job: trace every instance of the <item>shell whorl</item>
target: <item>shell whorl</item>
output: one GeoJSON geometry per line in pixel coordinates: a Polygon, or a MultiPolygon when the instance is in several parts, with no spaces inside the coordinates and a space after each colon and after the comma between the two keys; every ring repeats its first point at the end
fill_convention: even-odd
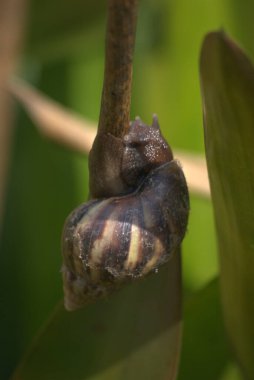
{"type": "MultiPolygon", "coordinates": [[[[140,165],[137,157],[139,153],[135,157],[135,162],[139,178],[141,177],[136,189],[125,195],[99,199],[94,199],[82,205],[72,212],[66,221],[63,234],[63,273],[65,300],[65,305],[68,310],[76,309],[101,296],[109,294],[123,283],[140,278],[149,273],[155,271],[163,264],[168,261],[183,239],[187,225],[189,205],[188,191],[183,173],[178,163],[172,159],[172,152],[166,153],[167,161],[163,162],[157,157],[158,164],[147,164],[148,170],[140,165]]],[[[135,135],[126,138],[125,144],[132,149],[136,149],[135,135]]],[[[124,171],[125,178],[132,184],[133,177],[129,168],[124,171]]],[[[146,145],[142,142],[141,156],[146,145]]]]}

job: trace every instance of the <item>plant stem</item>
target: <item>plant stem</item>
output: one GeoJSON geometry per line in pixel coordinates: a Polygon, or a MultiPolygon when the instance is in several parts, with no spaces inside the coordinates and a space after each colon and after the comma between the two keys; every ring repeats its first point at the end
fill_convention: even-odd
{"type": "Polygon", "coordinates": [[[129,119],[131,96],[132,66],[137,16],[137,0],[108,0],[108,18],[106,36],[106,46],[105,63],[104,80],[101,103],[101,108],[99,122],[99,132],[109,133],[117,137],[123,137],[127,132],[129,125],[129,119]]]}
{"type": "MultiPolygon", "coordinates": [[[[96,123],[75,114],[70,110],[52,100],[22,80],[16,78],[9,83],[8,89],[15,99],[21,103],[33,121],[34,124],[43,135],[49,139],[71,150],[84,154],[88,154],[92,146],[96,133],[96,123]]],[[[174,150],[175,158],[180,161],[185,173],[189,189],[193,193],[206,198],[210,197],[209,185],[206,164],[203,156],[195,154],[191,152],[174,150]]]]}
{"type": "Polygon", "coordinates": [[[0,49],[1,53],[0,70],[0,236],[1,232],[4,210],[9,166],[12,146],[13,128],[13,119],[14,113],[12,108],[13,104],[7,90],[8,81],[15,68],[22,44],[24,33],[24,28],[26,19],[27,1],[25,0],[2,0],[0,3],[0,49]]]}

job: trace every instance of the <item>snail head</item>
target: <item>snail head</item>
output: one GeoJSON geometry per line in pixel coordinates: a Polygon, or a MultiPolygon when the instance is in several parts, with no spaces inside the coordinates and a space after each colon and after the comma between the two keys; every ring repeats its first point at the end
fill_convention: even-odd
{"type": "Polygon", "coordinates": [[[142,120],[138,117],[131,123],[129,132],[125,136],[123,140],[124,149],[122,165],[122,177],[125,183],[134,188],[150,171],[173,159],[173,155],[169,146],[161,134],[159,125],[157,115],[153,115],[153,121],[151,126],[144,124],[142,120]]]}

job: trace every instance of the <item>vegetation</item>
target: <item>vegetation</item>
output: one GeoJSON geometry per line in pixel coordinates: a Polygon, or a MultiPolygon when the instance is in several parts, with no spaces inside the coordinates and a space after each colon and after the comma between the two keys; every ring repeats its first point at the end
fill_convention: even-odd
{"type": "MultiPolygon", "coordinates": [[[[249,1],[240,3],[233,0],[207,2],[193,1],[141,0],[140,4],[135,52],[131,112],[132,119],[139,114],[148,124],[154,112],[158,113],[162,131],[175,151],[199,154],[197,161],[206,154],[212,198],[191,188],[191,213],[187,235],[182,246],[183,320],[182,351],[177,379],[237,380],[254,378],[254,328],[254,261],[253,257],[254,171],[252,155],[254,136],[254,69],[246,55],[222,32],[211,33],[203,40],[208,32],[222,27],[253,56],[253,4],[249,1]],[[202,104],[204,109],[205,149],[202,120],[202,104]]],[[[178,359],[180,318],[172,311],[179,300],[180,291],[176,286],[180,280],[179,263],[160,271],[159,275],[124,289],[110,298],[73,313],[65,312],[62,303],[61,258],[60,243],[63,223],[70,211],[88,197],[87,157],[76,150],[42,137],[34,127],[29,106],[23,108],[18,101],[15,105],[15,128],[12,138],[8,169],[1,181],[7,183],[5,192],[1,234],[1,356],[0,377],[26,380],[113,379],[175,379],[178,359]]],[[[26,31],[17,75],[85,119],[97,121],[99,116],[104,64],[105,2],[75,0],[71,2],[32,0],[29,5],[26,31]]],[[[0,139],[0,150],[5,153],[6,140],[0,139]]],[[[3,85],[18,99],[11,85],[3,85]]],[[[20,9],[25,10],[25,2],[20,1],[20,9]]],[[[20,10],[20,30],[24,23],[20,10]]],[[[19,0],[5,1],[9,4],[16,4],[19,0]]],[[[16,30],[10,22],[10,31],[16,30]]]]}

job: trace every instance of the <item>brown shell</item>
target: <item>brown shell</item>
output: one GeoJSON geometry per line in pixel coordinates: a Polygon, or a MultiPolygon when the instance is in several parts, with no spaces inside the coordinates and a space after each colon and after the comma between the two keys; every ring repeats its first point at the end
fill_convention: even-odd
{"type": "Polygon", "coordinates": [[[112,197],[107,199],[92,200],[82,205],[72,212],[66,221],[64,229],[62,242],[63,250],[63,278],[64,284],[65,306],[68,310],[74,310],[96,299],[101,296],[109,294],[123,283],[127,281],[134,280],[156,270],[163,264],[168,261],[181,242],[186,231],[189,207],[188,191],[182,169],[176,161],[172,160],[151,171],[140,184],[137,190],[128,195],[112,197]]]}

